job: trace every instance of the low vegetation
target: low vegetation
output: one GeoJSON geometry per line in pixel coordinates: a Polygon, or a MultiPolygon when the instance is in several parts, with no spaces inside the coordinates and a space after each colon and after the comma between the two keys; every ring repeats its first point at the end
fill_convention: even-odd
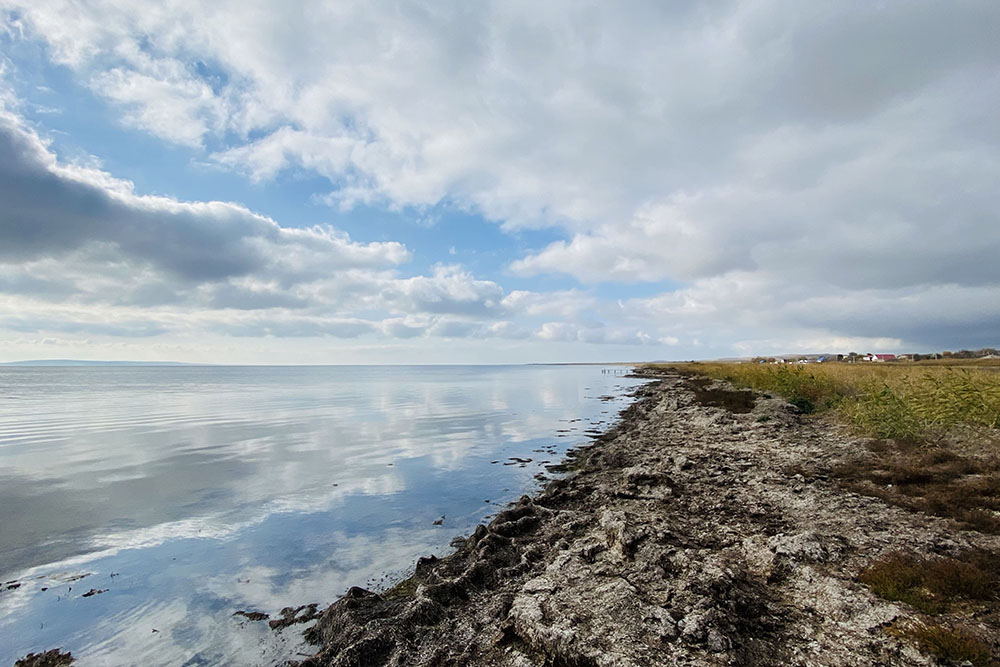
{"type": "Polygon", "coordinates": [[[941,557],[923,558],[900,552],[890,554],[877,560],[860,573],[859,579],[878,595],[885,599],[904,602],[927,614],[939,614],[947,611],[954,605],[963,604],[984,607],[997,601],[1000,588],[1000,564],[996,555],[982,551],[970,551],[953,558],[941,557]]]}
{"type": "Polygon", "coordinates": [[[890,633],[917,645],[923,652],[933,655],[946,664],[961,665],[970,664],[976,667],[994,667],[999,664],[992,654],[989,645],[976,635],[961,628],[938,623],[918,623],[904,624],[891,628],[890,633]]]}
{"type": "Polygon", "coordinates": [[[994,613],[1000,590],[1000,562],[995,554],[984,551],[969,551],[952,558],[941,557],[923,558],[900,552],[889,554],[877,560],[859,574],[859,580],[882,598],[907,604],[933,618],[922,620],[901,621],[889,628],[889,632],[916,645],[923,651],[951,664],[971,663],[976,666],[997,665],[991,646],[975,633],[963,628],[953,620],[941,618],[942,614],[950,614],[952,619],[960,616],[973,617],[994,613]]]}
{"type": "Polygon", "coordinates": [[[964,528],[1000,534],[1000,372],[987,369],[937,365],[858,362],[854,363],[782,364],[692,363],[673,366],[677,369],[730,382],[737,386],[782,396],[805,413],[830,412],[854,427],[859,433],[872,438],[866,449],[829,472],[852,490],[918,511],[954,519],[964,528]]]}
{"type": "Polygon", "coordinates": [[[408,599],[413,597],[419,584],[416,576],[411,576],[397,583],[382,593],[383,597],[387,599],[408,599]]]}
{"type": "Polygon", "coordinates": [[[969,455],[958,455],[948,443],[922,443],[910,441],[877,440],[869,443],[866,450],[831,470],[832,475],[850,489],[906,508],[956,520],[960,527],[1000,535],[1000,462],[994,453],[978,451],[973,446],[969,455]]]}
{"type": "MultiPolygon", "coordinates": [[[[850,425],[856,432],[869,438],[864,447],[833,466],[799,467],[787,473],[810,477],[823,474],[833,478],[847,488],[916,511],[953,519],[960,528],[1000,535],[1000,370],[997,359],[961,359],[952,357],[917,363],[826,363],[818,364],[692,363],[671,365],[674,369],[700,376],[730,381],[735,386],[785,398],[805,413],[826,413],[850,425]]],[[[922,620],[902,620],[886,630],[946,664],[1000,665],[996,642],[990,643],[968,626],[968,619],[996,617],[1000,610],[1000,554],[969,550],[953,557],[924,557],[898,552],[879,558],[859,573],[858,579],[880,597],[912,606],[922,620]]]]}
{"type": "Polygon", "coordinates": [[[738,386],[783,396],[805,412],[835,410],[866,435],[878,438],[926,439],[938,436],[944,431],[956,427],[993,430],[1000,428],[1000,373],[988,368],[930,364],[859,363],[782,364],[689,363],[675,366],[695,373],[729,381],[738,386]]]}

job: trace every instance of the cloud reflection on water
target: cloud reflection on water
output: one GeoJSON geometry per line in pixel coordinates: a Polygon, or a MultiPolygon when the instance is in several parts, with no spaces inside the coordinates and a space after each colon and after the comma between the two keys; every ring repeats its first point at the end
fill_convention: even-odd
{"type": "Polygon", "coordinates": [[[87,664],[116,664],[124,656],[154,664],[251,663],[286,649],[299,632],[292,627],[283,641],[229,617],[238,608],[255,608],[272,614],[285,605],[328,602],[352,584],[381,585],[387,573],[400,572],[421,554],[444,552],[452,535],[469,532],[498,503],[515,497],[532,485],[539,460],[559,458],[532,450],[581,443],[587,425],[601,421],[611,405],[595,399],[615,386],[636,384],[589,368],[297,368],[17,369],[0,371],[0,391],[18,394],[17,406],[0,408],[0,458],[4,471],[0,502],[12,510],[0,540],[0,570],[23,580],[58,571],[93,572],[82,584],[110,590],[83,600],[82,589],[31,583],[0,597],[0,635],[0,662],[55,645],[68,647],[87,664]],[[554,439],[556,430],[575,418],[586,417],[572,438],[554,439]],[[525,468],[490,463],[513,456],[532,457],[537,463],[525,468]],[[443,527],[431,523],[445,514],[443,527]]]}

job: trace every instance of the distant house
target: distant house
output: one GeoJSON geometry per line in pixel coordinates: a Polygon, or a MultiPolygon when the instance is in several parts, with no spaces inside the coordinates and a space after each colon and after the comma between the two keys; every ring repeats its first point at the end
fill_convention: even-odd
{"type": "Polygon", "coordinates": [[[896,355],[892,354],[870,354],[864,357],[865,360],[871,362],[879,362],[896,361],[896,355]]]}

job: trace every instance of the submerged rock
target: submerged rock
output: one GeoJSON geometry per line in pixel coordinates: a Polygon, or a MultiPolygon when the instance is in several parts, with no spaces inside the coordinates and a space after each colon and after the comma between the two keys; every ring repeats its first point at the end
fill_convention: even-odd
{"type": "Polygon", "coordinates": [[[71,664],[75,661],[70,652],[63,653],[60,649],[53,649],[40,653],[31,653],[15,662],[14,667],[64,667],[71,664]]]}
{"type": "Polygon", "coordinates": [[[232,615],[236,616],[240,616],[244,617],[250,621],[260,621],[269,619],[269,614],[257,611],[252,611],[238,610],[232,615]]]}

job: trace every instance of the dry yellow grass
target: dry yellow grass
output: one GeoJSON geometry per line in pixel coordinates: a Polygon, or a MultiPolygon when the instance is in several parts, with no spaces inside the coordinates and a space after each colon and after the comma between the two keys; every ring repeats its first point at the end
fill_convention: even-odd
{"type": "Polygon", "coordinates": [[[865,434],[881,438],[925,438],[940,430],[961,426],[992,430],[1000,428],[1000,373],[973,366],[920,363],[858,363],[793,364],[705,363],[673,364],[674,367],[729,381],[736,385],[783,396],[806,411],[835,409],[865,434]]]}
{"type": "Polygon", "coordinates": [[[959,359],[950,358],[936,359],[924,359],[917,362],[899,362],[904,364],[909,363],[918,366],[948,366],[952,367],[967,366],[985,368],[1000,368],[1000,357],[995,357],[991,358],[959,359]]]}

